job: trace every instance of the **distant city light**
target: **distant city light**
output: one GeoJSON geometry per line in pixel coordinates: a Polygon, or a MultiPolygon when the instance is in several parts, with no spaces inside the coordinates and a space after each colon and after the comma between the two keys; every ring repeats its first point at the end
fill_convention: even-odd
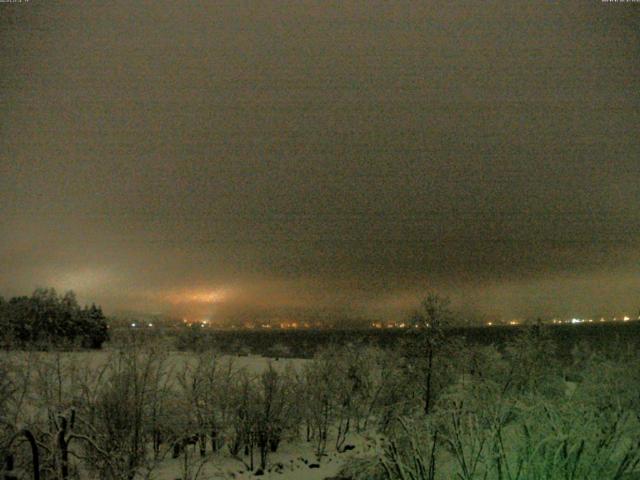
{"type": "MultiPolygon", "coordinates": [[[[220,329],[243,329],[288,330],[316,328],[321,329],[331,328],[335,326],[316,322],[309,322],[287,318],[265,321],[246,321],[237,325],[226,324],[220,325],[213,321],[210,316],[196,317],[178,317],[174,322],[179,323],[184,322],[185,326],[196,326],[220,329]]],[[[617,317],[606,317],[584,318],[577,316],[565,318],[547,318],[536,321],[548,325],[567,325],[590,324],[598,322],[632,322],[639,321],[640,317],[638,318],[626,315],[617,317]]],[[[432,327],[429,323],[419,323],[403,321],[386,321],[376,320],[360,325],[360,327],[380,330],[407,329],[428,329],[432,327]]],[[[502,326],[525,326],[534,324],[534,319],[515,318],[511,320],[498,319],[486,320],[476,326],[481,325],[485,327],[502,326]]],[[[130,327],[139,328],[143,326],[154,327],[158,322],[150,322],[146,320],[130,323],[130,327]]]]}

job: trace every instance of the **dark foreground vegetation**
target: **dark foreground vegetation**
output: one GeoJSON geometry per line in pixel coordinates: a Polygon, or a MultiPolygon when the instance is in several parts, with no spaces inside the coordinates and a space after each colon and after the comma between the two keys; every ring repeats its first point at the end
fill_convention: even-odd
{"type": "Polygon", "coordinates": [[[168,478],[197,479],[203,466],[234,459],[244,472],[258,475],[283,468],[275,459],[284,444],[310,446],[314,452],[313,465],[321,465],[330,453],[363,448],[363,444],[374,445],[376,454],[356,456],[344,465],[341,479],[488,479],[511,480],[566,479],[635,479],[640,459],[640,353],[621,338],[607,342],[576,341],[568,354],[560,352],[561,344],[555,330],[538,325],[517,330],[497,346],[446,332],[450,315],[445,301],[429,296],[417,321],[424,326],[409,342],[399,340],[383,348],[360,341],[320,347],[310,361],[273,362],[256,374],[237,366],[233,357],[221,357],[218,350],[202,345],[196,353],[170,354],[164,339],[148,337],[133,329],[113,344],[109,354],[38,352],[5,353],[0,359],[0,443],[6,478],[33,478],[34,466],[40,478],[67,480],[74,478],[124,479],[155,478],[170,458],[181,459],[180,472],[168,478]]]}

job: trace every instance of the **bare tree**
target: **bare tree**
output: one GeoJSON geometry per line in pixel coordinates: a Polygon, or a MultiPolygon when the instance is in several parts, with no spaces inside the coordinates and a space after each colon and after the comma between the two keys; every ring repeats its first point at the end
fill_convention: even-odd
{"type": "Polygon", "coordinates": [[[149,424],[150,412],[155,401],[154,396],[163,394],[163,389],[159,388],[163,377],[163,356],[153,349],[145,350],[131,350],[118,352],[109,359],[105,372],[91,396],[85,397],[87,400],[77,418],[82,434],[77,436],[81,440],[87,453],[90,467],[103,479],[131,479],[143,468],[147,470],[157,464],[156,460],[148,462],[147,447],[151,440],[149,424]]]}
{"type": "Polygon", "coordinates": [[[417,328],[418,350],[416,357],[422,378],[422,384],[424,399],[424,412],[427,416],[431,412],[433,401],[433,390],[435,366],[434,362],[438,353],[442,350],[446,340],[445,331],[452,321],[452,314],[449,300],[431,292],[422,302],[419,310],[415,312],[412,318],[412,324],[417,328]]]}

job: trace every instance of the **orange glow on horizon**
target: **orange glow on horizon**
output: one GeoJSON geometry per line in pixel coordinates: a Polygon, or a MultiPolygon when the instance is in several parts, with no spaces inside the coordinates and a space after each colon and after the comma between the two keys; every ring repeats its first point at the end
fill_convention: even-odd
{"type": "Polygon", "coordinates": [[[191,304],[215,304],[223,302],[229,298],[233,293],[231,289],[227,288],[218,288],[220,289],[206,290],[192,290],[170,293],[165,296],[166,300],[172,304],[176,305],[191,304]]]}

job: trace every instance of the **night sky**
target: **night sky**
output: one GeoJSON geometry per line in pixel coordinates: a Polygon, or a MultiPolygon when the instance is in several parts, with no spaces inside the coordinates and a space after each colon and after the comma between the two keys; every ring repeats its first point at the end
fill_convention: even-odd
{"type": "Polygon", "coordinates": [[[225,1],[197,2],[46,2],[0,3],[0,295],[29,294],[37,285],[76,290],[81,301],[101,303],[107,314],[124,311],[157,312],[213,318],[402,318],[429,289],[452,297],[453,305],[471,318],[638,314],[640,299],[640,3],[602,3],[598,0],[551,2],[225,1]]]}

